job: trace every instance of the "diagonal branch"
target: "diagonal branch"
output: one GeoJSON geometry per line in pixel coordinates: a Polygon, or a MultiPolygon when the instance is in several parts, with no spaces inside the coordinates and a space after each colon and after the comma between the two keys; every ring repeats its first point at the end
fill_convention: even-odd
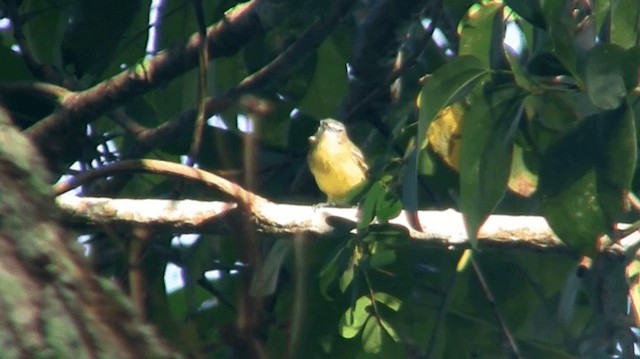
{"type": "MultiPolygon", "coordinates": [[[[51,148],[54,144],[49,137],[55,133],[64,133],[67,129],[86,124],[107,111],[121,105],[135,97],[143,94],[196,66],[198,62],[198,51],[201,41],[198,34],[194,34],[185,46],[172,48],[144,61],[133,68],[124,71],[110,79],[106,80],[87,90],[67,95],[61,103],[60,109],[27,130],[28,134],[41,150],[41,152],[47,154],[57,152],[51,148]]],[[[254,36],[263,30],[258,13],[263,0],[254,0],[226,15],[224,19],[207,30],[208,51],[212,58],[231,55],[235,53],[254,36]]]]}

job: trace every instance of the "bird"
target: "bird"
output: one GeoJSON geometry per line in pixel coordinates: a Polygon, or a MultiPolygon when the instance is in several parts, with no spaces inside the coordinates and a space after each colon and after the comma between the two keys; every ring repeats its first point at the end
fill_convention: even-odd
{"type": "Polygon", "coordinates": [[[368,167],[362,152],[349,138],[344,124],[334,119],[325,119],[320,121],[319,127],[314,135],[309,137],[310,150],[307,156],[308,165],[320,190],[327,196],[327,203],[332,205],[349,206],[360,193],[366,183],[368,172],[368,167]]]}

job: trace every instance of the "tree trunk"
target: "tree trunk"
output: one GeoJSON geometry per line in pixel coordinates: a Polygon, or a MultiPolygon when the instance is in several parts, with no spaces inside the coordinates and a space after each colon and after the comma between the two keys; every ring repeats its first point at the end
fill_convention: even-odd
{"type": "Polygon", "coordinates": [[[127,298],[109,281],[99,278],[89,269],[75,241],[67,235],[57,222],[55,205],[51,195],[50,176],[45,169],[43,160],[32,144],[12,124],[5,112],[0,108],[0,345],[2,358],[159,358],[178,357],[159,340],[153,328],[144,324],[134,312],[127,298]]]}

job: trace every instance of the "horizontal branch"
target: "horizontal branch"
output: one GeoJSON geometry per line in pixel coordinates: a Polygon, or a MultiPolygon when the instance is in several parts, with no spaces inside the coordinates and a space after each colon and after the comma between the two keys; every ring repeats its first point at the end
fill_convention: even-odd
{"type": "MultiPolygon", "coordinates": [[[[150,228],[165,229],[170,227],[174,234],[201,232],[220,232],[226,216],[239,214],[240,207],[233,203],[209,201],[182,200],[178,201],[147,199],[142,200],[80,197],[66,195],[58,197],[57,202],[63,213],[66,223],[87,226],[120,225],[143,225],[150,228]]],[[[248,215],[261,233],[288,235],[303,233],[320,236],[339,233],[337,223],[344,222],[356,224],[357,208],[337,208],[282,204],[259,200],[250,207],[248,215]]],[[[480,248],[531,251],[559,254],[576,254],[576,252],[563,243],[552,231],[544,218],[535,216],[520,216],[492,215],[481,228],[478,238],[480,248]]],[[[454,250],[470,247],[461,213],[450,209],[443,211],[420,211],[418,215],[424,228],[424,233],[411,229],[405,211],[390,222],[412,239],[426,245],[454,250]]],[[[639,240],[640,236],[635,232],[621,243],[613,246],[608,251],[614,254],[619,254],[639,240]]]]}

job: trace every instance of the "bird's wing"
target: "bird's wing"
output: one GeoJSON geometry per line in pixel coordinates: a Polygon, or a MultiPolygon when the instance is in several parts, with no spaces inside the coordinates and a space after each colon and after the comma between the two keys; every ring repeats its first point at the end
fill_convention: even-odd
{"type": "Polygon", "coordinates": [[[354,158],[355,158],[358,165],[365,173],[368,172],[368,166],[361,151],[356,145],[352,146],[352,154],[354,158]]]}

